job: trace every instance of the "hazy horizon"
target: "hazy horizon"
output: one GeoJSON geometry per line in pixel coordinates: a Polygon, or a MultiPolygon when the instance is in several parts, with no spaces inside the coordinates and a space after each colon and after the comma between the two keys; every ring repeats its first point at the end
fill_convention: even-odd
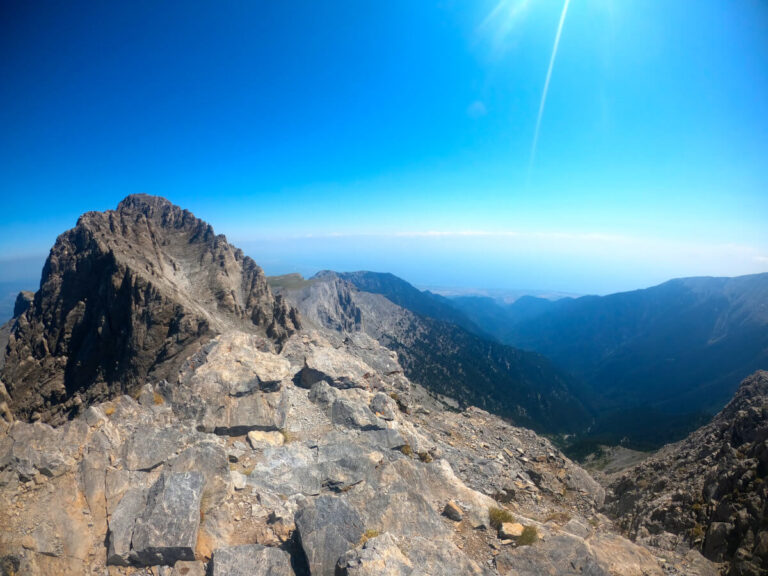
{"type": "Polygon", "coordinates": [[[416,285],[484,289],[520,289],[603,294],[651,286],[677,276],[737,276],[768,271],[768,42],[768,6],[760,2],[602,0],[542,3],[525,0],[414,3],[398,1],[369,6],[343,1],[331,5],[227,4],[209,12],[196,3],[90,5],[78,11],[50,2],[8,4],[0,26],[0,183],[0,283],[41,264],[57,235],[73,226],[82,211],[113,209],[127,194],[143,192],[165,197],[207,221],[272,274],[330,269],[390,271],[416,285]]]}

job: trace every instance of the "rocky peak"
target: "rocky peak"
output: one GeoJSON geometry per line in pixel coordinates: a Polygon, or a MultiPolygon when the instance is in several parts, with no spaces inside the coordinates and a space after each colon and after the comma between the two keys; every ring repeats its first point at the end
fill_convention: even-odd
{"type": "Polygon", "coordinates": [[[30,306],[13,324],[1,377],[11,398],[10,408],[18,417],[60,421],[94,400],[135,389],[149,378],[161,379],[171,374],[191,351],[214,336],[231,328],[266,335],[265,345],[281,345],[300,325],[298,312],[272,294],[262,270],[240,250],[229,244],[223,235],[216,235],[210,225],[162,198],[135,194],[122,201],[114,211],[85,213],[75,227],[58,237],[44,266],[41,285],[30,306]]]}

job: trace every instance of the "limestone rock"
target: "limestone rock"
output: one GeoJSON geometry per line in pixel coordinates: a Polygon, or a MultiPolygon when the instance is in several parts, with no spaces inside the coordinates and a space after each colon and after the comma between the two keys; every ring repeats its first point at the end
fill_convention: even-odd
{"type": "Polygon", "coordinates": [[[127,566],[136,559],[136,555],[131,553],[131,543],[135,522],[144,510],[146,506],[147,490],[136,488],[127,492],[122,498],[109,519],[109,532],[107,564],[127,566]]]}
{"type": "Polygon", "coordinates": [[[306,556],[312,576],[335,576],[338,560],[347,550],[356,546],[360,540],[365,530],[363,520],[353,508],[349,506],[343,498],[331,496],[321,496],[306,504],[296,513],[296,524],[302,548],[306,556]]]}
{"type": "Polygon", "coordinates": [[[193,560],[200,520],[200,503],[202,495],[204,479],[202,474],[197,472],[163,474],[148,492],[146,508],[136,520],[131,541],[131,547],[136,556],[136,562],[143,565],[154,565],[158,564],[171,565],[180,560],[193,560]]]}
{"type": "Polygon", "coordinates": [[[212,576],[293,576],[290,557],[285,551],[276,548],[266,547],[256,544],[219,548],[215,550],[212,559],[212,576]]]}
{"type": "Polygon", "coordinates": [[[274,431],[266,431],[268,432],[256,430],[248,432],[247,438],[249,443],[254,450],[262,449],[265,446],[282,446],[284,442],[284,437],[282,433],[274,431]]]}
{"type": "Polygon", "coordinates": [[[393,537],[387,533],[369,539],[361,546],[347,552],[339,559],[336,574],[340,576],[410,576],[413,572],[413,565],[408,558],[404,556],[393,537]]]}
{"type": "Polygon", "coordinates": [[[501,524],[501,526],[499,529],[499,537],[503,539],[518,539],[523,533],[524,527],[521,523],[506,522],[501,524]]]}
{"type": "Polygon", "coordinates": [[[443,510],[442,514],[448,518],[456,522],[461,521],[463,517],[463,513],[460,507],[453,501],[449,501],[445,506],[443,510]]]}

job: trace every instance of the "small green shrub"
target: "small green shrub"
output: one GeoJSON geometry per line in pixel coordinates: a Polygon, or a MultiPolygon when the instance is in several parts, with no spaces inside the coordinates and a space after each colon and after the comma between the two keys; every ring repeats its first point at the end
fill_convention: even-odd
{"type": "Polygon", "coordinates": [[[690,531],[691,542],[695,542],[703,539],[705,535],[705,531],[703,526],[699,523],[695,523],[694,527],[690,531]]]}
{"type": "Polygon", "coordinates": [[[379,531],[375,529],[367,529],[361,537],[358,547],[364,545],[368,540],[376,537],[380,535],[379,531]]]}
{"type": "Polygon", "coordinates": [[[524,546],[531,545],[538,541],[538,532],[535,526],[525,526],[521,535],[517,541],[517,546],[524,546]]]}
{"type": "Polygon", "coordinates": [[[504,523],[514,522],[514,518],[512,514],[507,510],[502,508],[497,508],[493,507],[489,509],[489,515],[490,523],[491,527],[497,530],[500,529],[501,525],[504,523]]]}
{"type": "Polygon", "coordinates": [[[408,444],[404,444],[404,445],[399,448],[399,449],[404,455],[409,456],[409,457],[413,455],[413,451],[410,445],[408,444]]]}
{"type": "Polygon", "coordinates": [[[422,451],[418,453],[419,458],[421,462],[428,463],[432,462],[433,460],[432,456],[426,451],[422,451]]]}

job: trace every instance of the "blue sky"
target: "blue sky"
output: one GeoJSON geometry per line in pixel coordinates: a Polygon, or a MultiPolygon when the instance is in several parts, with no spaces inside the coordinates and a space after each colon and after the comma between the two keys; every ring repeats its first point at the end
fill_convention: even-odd
{"type": "Polygon", "coordinates": [[[534,161],[531,147],[563,3],[555,0],[331,2],[29,2],[9,0],[0,7],[0,281],[38,275],[44,257],[57,234],[74,225],[80,212],[113,208],[128,193],[160,194],[207,220],[272,273],[330,268],[388,270],[422,286],[520,288],[602,293],[651,285],[675,276],[741,274],[768,271],[768,5],[758,0],[570,0],[545,102],[534,161]]]}

